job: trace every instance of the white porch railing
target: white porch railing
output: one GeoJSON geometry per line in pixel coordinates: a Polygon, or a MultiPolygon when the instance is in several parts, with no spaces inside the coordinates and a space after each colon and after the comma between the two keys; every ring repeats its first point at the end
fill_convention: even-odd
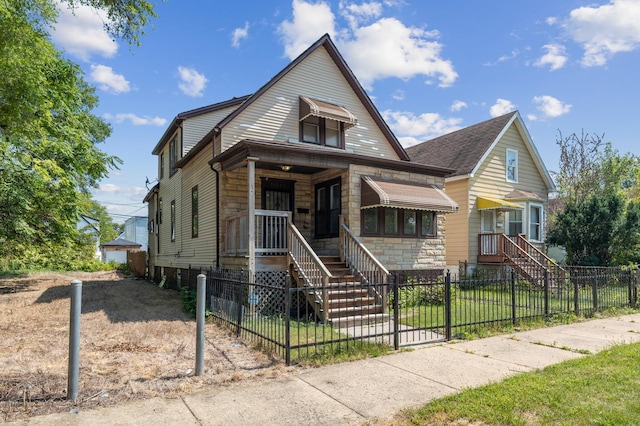
{"type": "MultiPolygon", "coordinates": [[[[285,255],[288,253],[287,237],[287,224],[290,223],[290,212],[283,211],[261,210],[255,210],[255,248],[256,254],[285,255]]],[[[249,233],[248,230],[248,213],[246,210],[240,212],[233,216],[226,219],[226,231],[227,233],[224,245],[224,253],[227,255],[235,256],[248,254],[249,233]]]]}

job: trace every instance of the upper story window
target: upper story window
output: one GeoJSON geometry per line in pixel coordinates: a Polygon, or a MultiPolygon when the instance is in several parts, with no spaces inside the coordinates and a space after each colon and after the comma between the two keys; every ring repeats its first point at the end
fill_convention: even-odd
{"type": "Polygon", "coordinates": [[[511,182],[518,183],[518,151],[513,149],[507,148],[506,153],[506,181],[511,182]]]}
{"type": "Polygon", "coordinates": [[[345,143],[345,139],[344,134],[345,130],[357,124],[357,118],[349,111],[345,108],[338,105],[301,96],[300,99],[300,140],[304,142],[344,149],[345,143]]]}
{"type": "Polygon", "coordinates": [[[171,140],[169,150],[169,175],[172,176],[175,172],[173,167],[180,158],[180,143],[177,137],[173,137],[175,138],[171,140]]]}
{"type": "Polygon", "coordinates": [[[159,179],[163,179],[164,177],[164,153],[162,153],[160,154],[159,163],[159,179]]]}

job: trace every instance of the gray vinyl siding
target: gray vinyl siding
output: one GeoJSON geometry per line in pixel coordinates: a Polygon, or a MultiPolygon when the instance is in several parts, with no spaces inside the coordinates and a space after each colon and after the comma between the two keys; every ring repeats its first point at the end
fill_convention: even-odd
{"type": "Polygon", "coordinates": [[[364,155],[393,159],[400,159],[358,98],[324,48],[320,48],[311,54],[224,127],[222,134],[222,152],[244,139],[287,141],[299,141],[299,96],[303,95],[343,106],[350,110],[358,118],[358,125],[345,131],[345,147],[346,151],[364,155]]]}
{"type": "Polygon", "coordinates": [[[212,128],[238,107],[234,106],[188,118],[183,123],[182,156],[186,155],[212,128]]]}
{"type": "Polygon", "coordinates": [[[200,267],[214,266],[216,255],[216,242],[218,238],[216,227],[217,196],[216,191],[216,173],[209,167],[208,162],[211,158],[211,143],[201,151],[183,168],[182,193],[180,206],[182,219],[179,225],[182,238],[180,254],[177,261],[184,265],[189,264],[200,267]],[[192,188],[198,185],[198,237],[192,237],[192,188]]]}

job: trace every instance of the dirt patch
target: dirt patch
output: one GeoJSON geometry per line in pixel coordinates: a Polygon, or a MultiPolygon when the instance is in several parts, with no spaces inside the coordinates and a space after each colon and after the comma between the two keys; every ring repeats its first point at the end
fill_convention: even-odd
{"type": "Polygon", "coordinates": [[[33,274],[21,277],[0,279],[0,422],[19,420],[38,415],[114,405],[124,401],[162,396],[171,397],[239,382],[275,377],[291,371],[279,357],[255,350],[212,322],[206,324],[205,367],[203,376],[194,376],[196,328],[195,321],[184,312],[177,292],[160,288],[146,281],[131,279],[114,272],[70,274],[33,274]],[[71,280],[75,279],[83,280],[82,299],[79,398],[75,401],[66,400],[67,382],[71,280]]]}

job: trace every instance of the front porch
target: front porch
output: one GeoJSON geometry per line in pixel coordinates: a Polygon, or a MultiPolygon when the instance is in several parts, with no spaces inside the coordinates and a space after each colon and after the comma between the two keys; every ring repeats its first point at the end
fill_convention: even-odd
{"type": "Polygon", "coordinates": [[[553,272],[557,272],[557,276],[564,276],[564,270],[562,268],[522,234],[511,236],[501,233],[483,233],[478,235],[478,254],[477,259],[478,263],[484,263],[507,264],[524,276],[530,278],[539,277],[546,273],[553,272]]]}

